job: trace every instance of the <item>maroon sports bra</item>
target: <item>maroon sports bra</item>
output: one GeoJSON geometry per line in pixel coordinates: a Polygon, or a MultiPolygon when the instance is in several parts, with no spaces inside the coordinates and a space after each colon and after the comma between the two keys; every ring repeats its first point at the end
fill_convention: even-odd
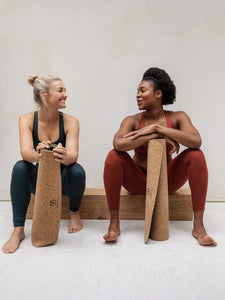
{"type": "MultiPolygon", "coordinates": [[[[146,143],[140,146],[135,149],[134,148],[135,156],[136,158],[141,161],[147,162],[147,151],[148,143],[146,143]]],[[[168,112],[166,111],[164,111],[165,117],[166,117],[167,127],[172,128],[172,123],[168,112]]],[[[140,129],[144,127],[145,127],[145,112],[146,111],[142,112],[141,117],[140,125],[140,129]]],[[[172,158],[172,156],[168,154],[171,148],[171,145],[167,143],[166,145],[167,153],[167,162],[169,162],[172,158]]]]}

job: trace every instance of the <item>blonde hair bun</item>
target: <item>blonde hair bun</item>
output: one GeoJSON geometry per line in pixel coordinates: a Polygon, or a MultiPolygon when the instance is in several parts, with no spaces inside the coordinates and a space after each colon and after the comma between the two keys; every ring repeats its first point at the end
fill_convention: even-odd
{"type": "Polygon", "coordinates": [[[35,75],[31,76],[27,79],[27,80],[29,84],[33,87],[34,87],[34,83],[37,78],[39,78],[39,76],[35,75]]]}

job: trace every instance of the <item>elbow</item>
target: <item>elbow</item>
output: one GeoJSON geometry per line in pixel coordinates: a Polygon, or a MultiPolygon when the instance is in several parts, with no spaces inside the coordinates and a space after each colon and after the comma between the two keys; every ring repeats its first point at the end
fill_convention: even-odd
{"type": "Polygon", "coordinates": [[[72,162],[72,163],[76,163],[78,159],[78,153],[74,153],[72,157],[71,156],[72,162]]]}
{"type": "Polygon", "coordinates": [[[68,166],[77,162],[78,158],[78,153],[74,153],[76,152],[72,153],[69,153],[67,156],[67,157],[63,163],[64,165],[68,166]]]}
{"type": "Polygon", "coordinates": [[[200,148],[202,144],[202,140],[200,136],[199,137],[199,138],[196,144],[198,150],[199,148],[200,150],[200,148]]]}
{"type": "Polygon", "coordinates": [[[114,142],[113,145],[113,146],[116,151],[122,151],[120,150],[121,148],[121,147],[119,143],[114,142]]]}
{"type": "Polygon", "coordinates": [[[197,149],[201,149],[200,148],[202,144],[202,142],[201,138],[199,139],[195,141],[194,140],[193,147],[193,148],[197,149]]]}
{"type": "Polygon", "coordinates": [[[117,151],[127,151],[124,149],[124,145],[122,143],[115,141],[114,140],[113,145],[114,149],[117,151]]]}
{"type": "Polygon", "coordinates": [[[26,151],[22,151],[24,150],[20,151],[20,152],[22,159],[26,161],[27,160],[27,156],[26,153],[27,155],[26,151]]]}

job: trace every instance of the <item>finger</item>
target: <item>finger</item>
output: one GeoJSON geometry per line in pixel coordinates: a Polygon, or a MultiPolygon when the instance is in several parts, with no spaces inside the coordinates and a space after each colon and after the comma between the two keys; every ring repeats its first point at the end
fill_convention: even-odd
{"type": "Polygon", "coordinates": [[[60,154],[56,152],[54,153],[53,154],[53,155],[55,158],[62,159],[64,158],[64,155],[62,154],[60,154]]]}
{"type": "Polygon", "coordinates": [[[171,147],[170,154],[170,155],[174,153],[176,150],[176,149],[175,145],[171,144],[170,144],[172,148],[171,147]]]}
{"type": "Polygon", "coordinates": [[[36,149],[39,151],[45,147],[42,145],[38,145],[36,149]]]}
{"type": "Polygon", "coordinates": [[[41,141],[40,144],[48,145],[48,141],[41,141]]]}
{"type": "Polygon", "coordinates": [[[37,145],[37,150],[40,151],[42,149],[48,149],[50,147],[46,145],[39,145],[38,147],[37,145]]]}
{"type": "Polygon", "coordinates": [[[41,142],[41,144],[40,142],[38,146],[44,148],[49,148],[49,144],[46,142],[41,142]]]}
{"type": "Polygon", "coordinates": [[[60,142],[53,150],[53,151],[57,151],[59,149],[64,149],[64,148],[60,142]]]}
{"type": "Polygon", "coordinates": [[[64,162],[62,161],[64,160],[60,159],[55,158],[55,161],[62,163],[64,162]]]}
{"type": "Polygon", "coordinates": [[[134,131],[130,132],[127,134],[122,137],[128,137],[136,134],[138,131],[134,131]]]}
{"type": "Polygon", "coordinates": [[[59,143],[55,149],[58,148],[63,148],[62,143],[59,143]]]}
{"type": "Polygon", "coordinates": [[[55,153],[61,154],[65,154],[65,149],[63,148],[54,148],[53,151],[55,153]]]}
{"type": "Polygon", "coordinates": [[[140,136],[145,135],[141,133],[137,133],[136,135],[131,137],[131,140],[133,140],[139,137],[140,136]]]}

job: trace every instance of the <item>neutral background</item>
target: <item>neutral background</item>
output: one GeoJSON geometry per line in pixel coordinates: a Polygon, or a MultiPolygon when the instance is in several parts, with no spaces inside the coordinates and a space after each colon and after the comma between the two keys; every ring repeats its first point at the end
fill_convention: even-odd
{"type": "Polygon", "coordinates": [[[12,1],[0,0],[0,75],[1,91],[0,102],[1,106],[0,129],[1,149],[0,200],[9,200],[9,189],[12,166],[20,157],[18,135],[18,119],[20,115],[36,109],[32,96],[32,89],[26,82],[28,75],[54,73],[62,77],[69,94],[66,112],[76,116],[80,122],[80,150],[79,161],[85,168],[87,175],[87,187],[103,187],[102,176],[105,158],[112,145],[113,136],[125,116],[138,112],[135,99],[136,89],[144,71],[151,66],[157,66],[166,70],[177,85],[177,102],[166,109],[186,111],[201,134],[203,141],[202,148],[207,159],[209,172],[209,184],[208,199],[220,200],[225,197],[224,171],[225,167],[224,151],[225,147],[224,111],[225,47],[225,2],[221,0],[191,0],[187,1],[175,0],[131,0],[70,0],[60,1],[46,0],[32,1],[28,0],[12,1]]]}

